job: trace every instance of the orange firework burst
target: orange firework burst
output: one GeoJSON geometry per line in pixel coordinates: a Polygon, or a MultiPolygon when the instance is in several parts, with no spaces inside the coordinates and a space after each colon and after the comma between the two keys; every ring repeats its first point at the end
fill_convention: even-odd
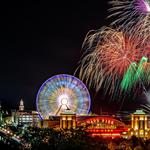
{"type": "Polygon", "coordinates": [[[115,30],[110,29],[106,35],[107,36],[104,36],[103,42],[99,43],[96,50],[100,54],[98,55],[99,59],[99,63],[103,66],[105,66],[103,69],[105,70],[105,74],[108,75],[113,74],[119,76],[123,76],[124,74],[127,70],[132,62],[139,62],[142,56],[138,47],[138,43],[130,39],[129,38],[129,37],[125,35],[121,32],[113,31],[115,30]]]}
{"type": "Polygon", "coordinates": [[[93,86],[95,87],[97,91],[102,87],[104,87],[106,92],[110,94],[111,95],[120,93],[120,83],[128,69],[131,68],[133,72],[136,72],[139,63],[143,56],[148,58],[150,53],[150,49],[145,50],[142,45],[135,40],[131,38],[127,35],[122,32],[106,27],[105,27],[91,35],[88,34],[83,44],[83,47],[92,51],[87,51],[88,54],[81,60],[80,73],[79,75],[81,79],[86,81],[89,85],[89,86],[93,86]]]}

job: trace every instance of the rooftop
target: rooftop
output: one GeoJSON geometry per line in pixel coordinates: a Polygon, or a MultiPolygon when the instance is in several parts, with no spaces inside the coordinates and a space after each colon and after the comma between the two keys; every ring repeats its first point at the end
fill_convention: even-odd
{"type": "Polygon", "coordinates": [[[146,115],[146,113],[142,110],[135,110],[137,111],[132,114],[139,115],[146,115]]]}

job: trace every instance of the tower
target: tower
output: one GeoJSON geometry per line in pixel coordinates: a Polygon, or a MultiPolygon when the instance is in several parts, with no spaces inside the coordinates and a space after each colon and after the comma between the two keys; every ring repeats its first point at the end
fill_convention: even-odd
{"type": "Polygon", "coordinates": [[[23,99],[20,100],[19,111],[24,111],[24,104],[23,99]]]}

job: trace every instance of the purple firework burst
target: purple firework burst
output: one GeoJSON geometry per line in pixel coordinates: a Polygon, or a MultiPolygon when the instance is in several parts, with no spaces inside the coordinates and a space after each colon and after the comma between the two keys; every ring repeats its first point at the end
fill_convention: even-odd
{"type": "Polygon", "coordinates": [[[150,3],[149,5],[150,2],[147,0],[136,0],[134,1],[135,5],[135,9],[138,11],[143,12],[141,13],[146,13],[150,12],[150,3]]]}

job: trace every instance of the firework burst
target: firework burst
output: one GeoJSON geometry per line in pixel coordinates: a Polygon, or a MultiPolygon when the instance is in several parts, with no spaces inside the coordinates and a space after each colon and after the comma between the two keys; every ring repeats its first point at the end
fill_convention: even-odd
{"type": "Polygon", "coordinates": [[[142,104],[141,107],[141,109],[145,111],[146,113],[150,114],[150,104],[142,104]]]}
{"type": "Polygon", "coordinates": [[[135,40],[134,40],[124,33],[107,27],[103,28],[100,30],[96,31],[92,34],[87,35],[83,44],[83,50],[85,47],[86,51],[86,54],[81,61],[79,76],[82,80],[85,80],[87,84],[91,87],[93,85],[97,92],[102,86],[105,90],[105,94],[106,93],[110,95],[119,95],[121,94],[123,90],[127,90],[132,88],[136,83],[141,82],[142,82],[143,78],[143,72],[147,70],[142,67],[149,68],[143,64],[147,63],[147,58],[149,55],[150,51],[147,51],[143,50],[139,43],[135,40]],[[133,82],[131,85],[132,78],[134,78],[133,82]],[[130,75],[130,80],[129,78],[130,75]],[[130,84],[131,86],[128,85],[130,84]]]}
{"type": "Polygon", "coordinates": [[[122,31],[127,32],[133,36],[133,38],[139,39],[138,40],[142,43],[147,44],[148,41],[149,43],[150,38],[149,33],[150,35],[150,1],[148,0],[111,0],[110,3],[113,6],[108,10],[112,13],[107,17],[109,18],[116,17],[115,21],[113,21],[110,25],[119,27],[122,31]]]}

